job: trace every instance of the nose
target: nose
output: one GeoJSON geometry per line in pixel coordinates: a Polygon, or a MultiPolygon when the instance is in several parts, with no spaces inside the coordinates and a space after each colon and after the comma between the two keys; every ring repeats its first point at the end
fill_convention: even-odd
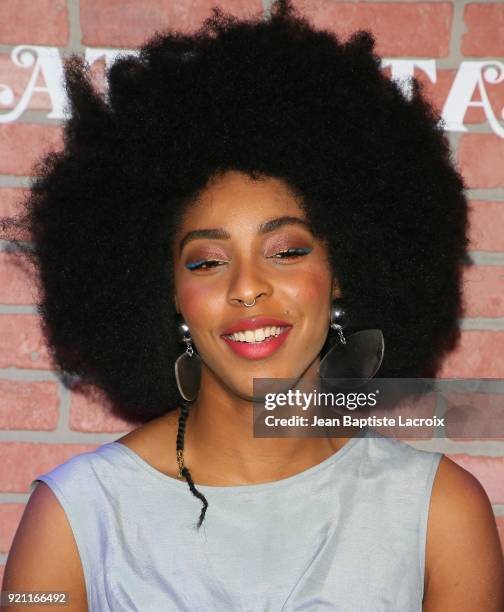
{"type": "Polygon", "coordinates": [[[252,306],[271,295],[272,291],[272,286],[264,271],[259,270],[258,265],[251,261],[249,262],[240,261],[237,265],[231,276],[228,292],[228,299],[231,304],[241,306],[245,305],[252,306]]]}

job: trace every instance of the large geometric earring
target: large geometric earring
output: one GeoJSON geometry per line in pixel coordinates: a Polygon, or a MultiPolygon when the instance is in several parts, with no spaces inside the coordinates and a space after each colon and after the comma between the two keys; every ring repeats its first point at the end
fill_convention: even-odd
{"type": "Polygon", "coordinates": [[[344,299],[337,298],[332,302],[330,327],[338,333],[338,339],[322,359],[319,364],[319,375],[324,379],[341,379],[356,378],[361,379],[365,382],[375,376],[382,363],[384,354],[384,338],[381,329],[368,329],[357,331],[346,338],[342,330],[348,325],[348,316],[344,304],[344,299]]]}
{"type": "Polygon", "coordinates": [[[178,357],[175,363],[175,376],[178,389],[182,397],[187,401],[191,402],[195,400],[199,391],[201,379],[201,368],[202,362],[200,357],[194,350],[188,326],[181,316],[178,325],[178,332],[181,342],[185,342],[186,346],[186,351],[178,357]]]}

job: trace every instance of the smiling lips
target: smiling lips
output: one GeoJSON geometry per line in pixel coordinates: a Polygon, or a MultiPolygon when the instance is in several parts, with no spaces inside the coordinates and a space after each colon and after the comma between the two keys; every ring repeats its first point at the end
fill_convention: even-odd
{"type": "Polygon", "coordinates": [[[251,317],[253,318],[243,319],[237,322],[225,330],[221,335],[223,339],[237,355],[251,359],[259,359],[267,357],[276,352],[286,339],[292,325],[282,320],[263,317],[251,317]]]}

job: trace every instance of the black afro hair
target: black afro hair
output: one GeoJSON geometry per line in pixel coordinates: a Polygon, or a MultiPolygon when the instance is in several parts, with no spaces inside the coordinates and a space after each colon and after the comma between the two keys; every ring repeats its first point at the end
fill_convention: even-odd
{"type": "Polygon", "coordinates": [[[332,32],[316,29],[286,0],[277,0],[266,19],[261,14],[240,20],[216,7],[196,32],[187,35],[172,29],[158,31],[134,54],[118,56],[106,72],[107,91],[98,93],[92,84],[89,67],[76,53],[65,60],[65,83],[70,111],[64,123],[64,150],[48,152],[35,163],[33,182],[17,218],[3,220],[4,238],[14,226],[30,233],[30,249],[13,239],[36,268],[40,300],[36,307],[55,368],[70,389],[101,394],[114,414],[132,423],[144,423],[175,409],[181,400],[174,377],[174,362],[186,347],[178,341],[174,303],[171,240],[183,213],[214,174],[233,169],[255,176],[281,177],[300,198],[314,234],[328,240],[331,262],[354,328],[380,327],[387,343],[379,377],[435,377],[445,355],[456,347],[460,338],[463,265],[469,265],[465,186],[450,157],[450,147],[439,116],[422,91],[421,83],[412,78],[412,96],[406,96],[398,85],[382,72],[371,32],[360,29],[343,42],[332,32]]]}

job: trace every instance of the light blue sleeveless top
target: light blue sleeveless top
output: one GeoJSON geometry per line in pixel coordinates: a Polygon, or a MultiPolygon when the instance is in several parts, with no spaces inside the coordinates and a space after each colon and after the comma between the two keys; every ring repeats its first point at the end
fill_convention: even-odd
{"type": "Polygon", "coordinates": [[[70,522],[83,566],[90,612],[246,612],[320,612],[326,610],[342,612],[421,612],[422,606],[427,519],[432,486],[442,453],[420,450],[368,428],[324,461],[291,477],[267,483],[235,486],[196,486],[209,503],[201,529],[195,529],[203,502],[192,494],[186,482],[164,475],[119,441],[107,443],[90,452],[80,453],[31,482],[31,492],[41,479],[54,491],[70,522]]]}

